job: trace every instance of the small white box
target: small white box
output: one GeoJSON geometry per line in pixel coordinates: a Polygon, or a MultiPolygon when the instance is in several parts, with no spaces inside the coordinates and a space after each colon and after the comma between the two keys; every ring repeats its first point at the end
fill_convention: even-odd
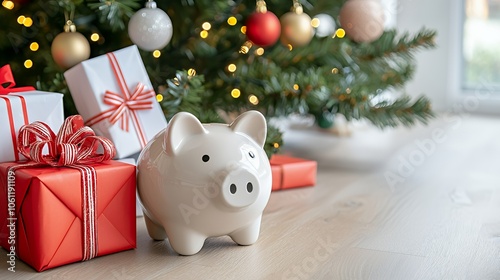
{"type": "Polygon", "coordinates": [[[97,135],[103,136],[111,140],[115,145],[117,152],[116,158],[125,158],[141,151],[145,144],[155,136],[158,132],[166,127],[167,122],[160,106],[156,100],[153,88],[136,45],[128,47],[106,54],[81,62],[64,73],[66,80],[78,112],[89,125],[89,120],[95,120],[95,116],[103,116],[102,120],[94,124],[90,125],[97,135]],[[110,118],[103,118],[125,107],[110,103],[109,98],[106,104],[104,97],[106,92],[113,93],[115,97],[122,98],[121,101],[111,100],[123,104],[132,104],[131,99],[140,83],[145,87],[138,92],[152,92],[153,94],[145,99],[136,99],[137,102],[148,102],[153,108],[145,109],[133,108],[129,105],[124,109],[123,120],[128,116],[128,131],[121,128],[121,120],[111,125],[110,118]]]}
{"type": "Polygon", "coordinates": [[[25,157],[17,153],[17,137],[19,130],[23,125],[32,123],[36,121],[41,121],[47,124],[57,134],[64,120],[63,107],[63,95],[59,93],[46,92],[40,91],[27,91],[25,92],[17,92],[5,95],[0,95],[0,134],[2,139],[0,142],[0,162],[16,161],[21,160],[25,160],[25,157]]]}

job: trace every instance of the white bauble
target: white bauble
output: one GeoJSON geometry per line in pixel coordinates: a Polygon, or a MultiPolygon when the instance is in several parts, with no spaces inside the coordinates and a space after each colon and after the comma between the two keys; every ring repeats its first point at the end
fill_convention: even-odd
{"type": "Polygon", "coordinates": [[[130,19],[128,26],[128,34],[133,43],[137,45],[141,49],[147,51],[152,51],[160,49],[166,46],[172,38],[173,28],[171,20],[164,11],[156,7],[156,3],[153,1],[148,1],[145,8],[143,8],[136,12],[130,19]]]}
{"type": "Polygon", "coordinates": [[[334,34],[336,30],[336,25],[334,20],[330,15],[326,14],[319,14],[314,17],[315,19],[316,17],[319,21],[319,26],[315,29],[316,31],[315,35],[318,37],[326,37],[334,34]]]}

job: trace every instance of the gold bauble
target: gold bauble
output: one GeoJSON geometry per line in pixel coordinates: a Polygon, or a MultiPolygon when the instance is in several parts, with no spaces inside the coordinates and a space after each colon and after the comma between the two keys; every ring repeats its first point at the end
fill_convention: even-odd
{"type": "Polygon", "coordinates": [[[312,38],[314,34],[314,30],[311,24],[311,19],[309,15],[302,13],[302,9],[286,13],[281,16],[280,20],[282,28],[280,39],[281,43],[286,46],[291,45],[294,47],[298,47],[303,46],[309,43],[312,38]]]}
{"type": "Polygon", "coordinates": [[[55,37],[52,43],[51,50],[52,55],[55,62],[62,68],[67,69],[89,58],[90,56],[90,46],[88,41],[81,33],[75,32],[62,32],[55,37]]]}
{"type": "Polygon", "coordinates": [[[379,0],[348,0],[341,9],[339,16],[340,25],[345,31],[347,36],[354,41],[361,43],[366,42],[368,43],[374,41],[380,37],[384,30],[384,19],[385,19],[383,7],[379,0]]]}

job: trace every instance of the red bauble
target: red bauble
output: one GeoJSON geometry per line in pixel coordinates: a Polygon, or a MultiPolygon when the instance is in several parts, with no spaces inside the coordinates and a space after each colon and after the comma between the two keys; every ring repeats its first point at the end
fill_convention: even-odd
{"type": "Polygon", "coordinates": [[[263,13],[261,12],[255,12],[248,17],[246,23],[246,34],[249,40],[255,44],[264,47],[272,45],[276,43],[280,36],[281,28],[280,21],[274,13],[268,11],[263,13]]]}

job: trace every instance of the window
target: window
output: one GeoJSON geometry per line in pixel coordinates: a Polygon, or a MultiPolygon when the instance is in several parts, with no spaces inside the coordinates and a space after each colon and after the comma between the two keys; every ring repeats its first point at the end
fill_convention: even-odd
{"type": "Polygon", "coordinates": [[[500,90],[500,0],[465,0],[465,15],[463,29],[463,45],[462,52],[463,58],[462,79],[462,88],[467,89],[491,88],[490,89],[500,90]]]}

